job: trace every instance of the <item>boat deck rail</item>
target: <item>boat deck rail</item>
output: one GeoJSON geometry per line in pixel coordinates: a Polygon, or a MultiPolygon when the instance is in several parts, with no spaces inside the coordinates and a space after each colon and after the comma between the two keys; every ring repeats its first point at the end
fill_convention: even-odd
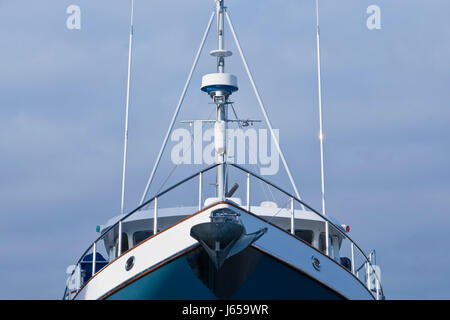
{"type": "MultiPolygon", "coordinates": [[[[266,187],[272,188],[285,197],[287,206],[291,213],[290,230],[284,230],[339,264],[344,269],[355,277],[360,283],[366,287],[374,299],[380,300],[385,299],[380,279],[379,269],[374,263],[374,251],[367,256],[363,251],[341,226],[336,225],[328,217],[323,215],[296,197],[260,176],[236,164],[226,163],[227,167],[234,168],[245,182],[245,203],[241,207],[245,210],[250,211],[252,200],[250,193],[253,179],[259,182],[266,187]],[[295,210],[297,206],[320,217],[325,223],[325,228],[332,228],[334,232],[338,232],[345,241],[346,247],[343,240],[339,250],[342,253],[347,253],[350,257],[350,265],[345,265],[339,260],[334,259],[328,248],[330,241],[325,241],[326,250],[316,245],[305,242],[295,234],[296,226],[295,210]],[[355,264],[360,266],[355,268],[355,264]]],[[[158,228],[158,203],[160,199],[186,183],[197,180],[198,194],[198,207],[194,206],[197,210],[188,215],[194,214],[204,208],[204,177],[207,172],[211,172],[219,164],[214,164],[186,178],[157,194],[135,209],[119,218],[116,222],[102,230],[101,234],[83,253],[74,266],[65,288],[63,299],[73,299],[94,275],[107,266],[103,260],[99,260],[100,244],[107,236],[117,236],[117,244],[122,244],[122,228],[127,219],[153,207],[153,236],[163,231],[158,228]],[[84,266],[81,272],[82,276],[75,285],[70,283],[73,279],[76,268],[80,268],[84,266]],[[90,270],[85,270],[87,265],[90,270]]],[[[104,251],[111,262],[123,254],[122,245],[117,245],[113,252],[104,251]]],[[[269,218],[260,216],[267,224],[276,225],[272,220],[278,213],[269,218]]]]}

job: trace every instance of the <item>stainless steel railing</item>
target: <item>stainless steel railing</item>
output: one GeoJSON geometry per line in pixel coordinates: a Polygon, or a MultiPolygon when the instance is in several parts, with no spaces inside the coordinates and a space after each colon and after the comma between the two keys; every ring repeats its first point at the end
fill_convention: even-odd
{"type": "MultiPolygon", "coordinates": [[[[291,215],[290,226],[290,231],[295,237],[295,204],[297,204],[324,220],[326,229],[331,227],[341,235],[343,239],[348,240],[351,259],[351,267],[348,271],[366,287],[375,299],[384,299],[384,294],[379,277],[372,263],[372,253],[368,257],[363,251],[342,229],[327,218],[299,199],[258,175],[235,164],[227,164],[245,173],[246,193],[245,197],[246,201],[244,208],[249,211],[251,207],[251,199],[250,194],[252,177],[264,184],[277,190],[282,194],[287,197],[289,205],[289,211],[291,215]],[[362,262],[361,266],[355,270],[355,260],[359,253],[359,258],[362,262]],[[364,274],[360,272],[364,268],[364,274]]],[[[217,164],[208,167],[203,170],[192,175],[159,193],[129,213],[125,215],[112,225],[102,231],[102,233],[85,251],[78,260],[72,273],[73,277],[77,267],[79,268],[87,255],[92,254],[91,278],[78,280],[79,284],[75,289],[67,285],[64,292],[63,299],[72,299],[99,270],[96,269],[98,262],[96,258],[98,250],[98,243],[117,230],[117,249],[114,250],[114,255],[109,257],[110,261],[122,255],[122,227],[125,220],[140,212],[144,209],[148,209],[153,203],[153,233],[155,236],[158,232],[158,199],[188,182],[198,178],[198,210],[201,210],[203,206],[203,184],[204,174],[209,171],[218,166],[217,164]]],[[[329,243],[328,239],[325,239],[325,250],[322,254],[330,256],[328,248],[329,243]]],[[[320,248],[312,246],[320,251],[320,248]]],[[[271,222],[266,220],[267,224],[271,222]]]]}

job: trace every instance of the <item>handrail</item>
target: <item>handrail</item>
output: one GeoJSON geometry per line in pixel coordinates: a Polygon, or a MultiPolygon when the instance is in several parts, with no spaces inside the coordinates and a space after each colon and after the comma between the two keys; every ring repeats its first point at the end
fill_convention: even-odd
{"type": "MultiPolygon", "coordinates": [[[[246,173],[247,187],[247,193],[246,197],[247,202],[245,207],[250,208],[250,198],[249,194],[250,188],[250,176],[252,176],[263,182],[279,191],[291,199],[291,211],[294,207],[293,202],[294,200],[333,226],[344,238],[348,239],[352,247],[352,263],[354,263],[353,252],[353,246],[357,248],[365,261],[357,270],[352,269],[351,274],[357,278],[358,271],[365,265],[370,266],[372,273],[376,279],[376,298],[378,298],[378,287],[381,292],[381,297],[384,297],[384,293],[381,284],[381,282],[370,260],[364,252],[353,240],[353,239],[341,230],[341,227],[336,225],[326,217],[301,200],[258,175],[238,165],[231,163],[226,163],[246,173]]],[[[113,224],[104,230],[103,230],[101,235],[93,241],[91,245],[85,250],[75,265],[79,265],[81,261],[99,241],[103,239],[108,232],[121,225],[124,220],[151,203],[172,190],[196,177],[200,176],[199,183],[199,192],[201,192],[202,177],[204,173],[218,166],[220,164],[214,164],[186,178],[157,194],[147,201],[138,206],[138,207],[122,217],[113,224]]],[[[68,287],[66,284],[63,299],[65,299],[67,294],[68,287]]],[[[92,277],[95,273],[95,267],[94,263],[92,267],[93,268],[92,277]]],[[[367,282],[366,285],[370,293],[370,287],[367,282]]],[[[202,201],[202,197],[199,193],[199,201],[202,201]]],[[[122,253],[119,249],[117,257],[122,253]]],[[[155,217],[157,214],[155,204],[155,217]]],[[[156,229],[156,221],[154,221],[155,227],[156,229]]]]}

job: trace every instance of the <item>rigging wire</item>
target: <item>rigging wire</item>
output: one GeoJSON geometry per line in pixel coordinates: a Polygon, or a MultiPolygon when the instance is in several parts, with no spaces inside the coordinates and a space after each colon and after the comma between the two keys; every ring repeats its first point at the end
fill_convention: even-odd
{"type": "MultiPolygon", "coordinates": [[[[266,123],[269,128],[282,162],[290,181],[293,188],[298,199],[302,199],[299,193],[285,158],[273,129],[260,95],[255,83],[244,54],[238,39],[229,15],[227,10],[225,10],[225,15],[231,32],[243,63],[252,87],[258,102],[258,104],[264,117],[266,123]]],[[[305,210],[304,204],[301,209],[305,210]]]]}
{"type": "Polygon", "coordinates": [[[201,43],[196,55],[181,95],[178,101],[178,103],[170,124],[162,145],[160,150],[158,156],[148,180],[143,194],[140,203],[141,206],[144,202],[157,169],[163,153],[167,144],[170,133],[171,133],[177,117],[184,100],[186,93],[192,78],[192,76],[197,66],[198,61],[211,27],[215,13],[215,9],[211,15],[207,26],[202,38],[201,43]]]}

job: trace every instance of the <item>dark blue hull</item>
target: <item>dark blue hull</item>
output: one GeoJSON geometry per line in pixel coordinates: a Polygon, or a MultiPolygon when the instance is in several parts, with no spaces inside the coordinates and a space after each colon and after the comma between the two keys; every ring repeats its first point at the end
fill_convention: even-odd
{"type": "Polygon", "coordinates": [[[215,300],[219,299],[248,300],[329,300],[344,299],[341,295],[298,270],[273,257],[262,252],[252,247],[227,260],[220,270],[216,270],[202,248],[197,247],[175,257],[155,268],[150,269],[123,285],[114,289],[103,297],[103,299],[130,300],[215,300]]]}

